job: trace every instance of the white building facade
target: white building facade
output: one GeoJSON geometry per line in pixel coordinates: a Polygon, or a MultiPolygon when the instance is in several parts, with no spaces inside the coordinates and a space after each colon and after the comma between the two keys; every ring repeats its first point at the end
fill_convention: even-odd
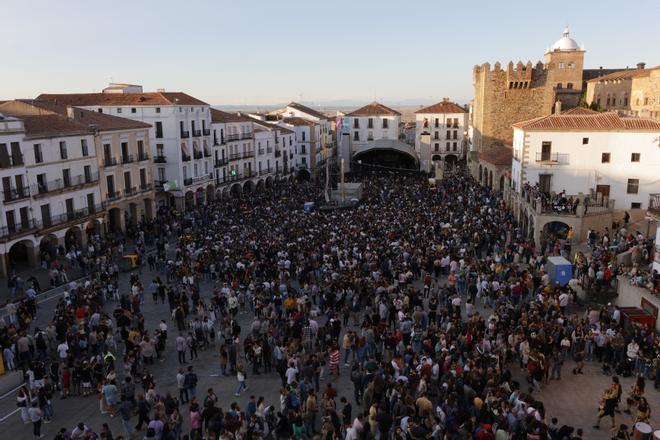
{"type": "Polygon", "coordinates": [[[420,169],[429,173],[433,164],[454,162],[465,157],[467,148],[468,112],[462,107],[445,98],[440,102],[419,110],[415,112],[415,149],[420,159],[420,169]]]}
{"type": "Polygon", "coordinates": [[[112,115],[140,121],[150,124],[149,137],[153,159],[153,176],[158,204],[175,205],[179,207],[196,203],[209,199],[214,192],[214,162],[212,154],[211,120],[210,105],[182,92],[142,92],[141,87],[132,84],[125,87],[114,87],[103,93],[61,94],[42,94],[36,99],[51,101],[112,115]]]}
{"type": "Polygon", "coordinates": [[[397,111],[376,102],[374,102],[345,115],[349,122],[351,133],[351,141],[354,147],[365,145],[369,142],[379,140],[398,140],[400,132],[401,114],[397,111]]]}

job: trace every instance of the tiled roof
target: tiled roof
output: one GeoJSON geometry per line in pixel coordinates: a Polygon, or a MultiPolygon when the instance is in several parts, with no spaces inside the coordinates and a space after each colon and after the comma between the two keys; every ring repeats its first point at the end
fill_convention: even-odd
{"type": "Polygon", "coordinates": [[[27,137],[43,137],[93,133],[94,130],[107,131],[130,129],[145,129],[151,127],[151,125],[138,121],[98,113],[77,108],[72,108],[72,117],[70,117],[66,106],[47,101],[25,100],[14,100],[0,104],[0,110],[5,114],[10,114],[24,121],[27,137]]]}
{"type": "Polygon", "coordinates": [[[293,131],[288,129],[288,128],[278,125],[276,123],[268,121],[261,120],[254,118],[253,117],[253,122],[258,125],[265,128],[279,131],[281,135],[282,134],[287,134],[294,133],[293,131]]]}
{"type": "MultiPolygon", "coordinates": [[[[73,108],[72,111],[73,120],[83,126],[87,126],[92,125],[100,131],[110,131],[131,129],[150,128],[151,125],[143,122],[96,112],[86,110],[79,108],[73,108]]],[[[59,114],[65,117],[69,117],[67,106],[47,101],[39,101],[23,100],[22,102],[59,114]]]]}
{"type": "Polygon", "coordinates": [[[29,115],[19,116],[24,123],[26,138],[42,138],[60,136],[87,134],[92,134],[93,130],[58,114],[52,114],[34,115],[29,115]]]}
{"type": "Polygon", "coordinates": [[[326,120],[328,117],[320,112],[304,105],[294,102],[289,102],[288,106],[305,113],[320,119],[326,120]]]}
{"type": "Polygon", "coordinates": [[[442,101],[427,107],[421,109],[414,112],[417,114],[427,114],[450,113],[468,113],[465,109],[457,104],[446,99],[442,101]]]}
{"type": "Polygon", "coordinates": [[[561,112],[562,115],[591,115],[598,114],[599,112],[583,107],[575,107],[561,112]]]}
{"type": "Polygon", "coordinates": [[[504,146],[493,146],[479,153],[479,159],[494,165],[511,165],[512,159],[512,149],[504,146]]]}
{"type": "Polygon", "coordinates": [[[289,117],[287,118],[283,118],[282,121],[288,124],[296,126],[313,126],[316,124],[313,122],[300,117],[289,117]]]}
{"type": "Polygon", "coordinates": [[[660,69],[660,66],[650,68],[646,69],[634,69],[624,70],[616,72],[596,78],[590,80],[587,82],[596,82],[627,79],[646,77],[650,76],[652,71],[660,69]]]}
{"type": "Polygon", "coordinates": [[[660,121],[652,119],[620,117],[617,113],[611,112],[587,114],[571,114],[549,115],[513,124],[513,127],[528,130],[634,130],[660,130],[660,121]]]}
{"type": "Polygon", "coordinates": [[[90,93],[68,94],[42,94],[37,97],[37,100],[41,100],[54,101],[60,104],[78,106],[129,106],[180,105],[208,105],[208,104],[183,92],[146,92],[144,93],[90,93]]]}
{"type": "Polygon", "coordinates": [[[402,114],[388,107],[376,102],[373,102],[356,110],[347,114],[346,116],[380,116],[384,115],[391,116],[399,116],[402,114]]]}
{"type": "Polygon", "coordinates": [[[220,123],[243,122],[253,122],[253,119],[238,113],[227,112],[217,109],[211,108],[211,114],[212,122],[220,123]]]}

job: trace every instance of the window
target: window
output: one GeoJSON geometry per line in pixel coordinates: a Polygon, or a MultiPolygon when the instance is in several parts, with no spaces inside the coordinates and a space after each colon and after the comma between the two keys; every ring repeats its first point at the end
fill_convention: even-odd
{"type": "Polygon", "coordinates": [[[640,153],[631,153],[631,162],[640,162],[640,153]]]}
{"type": "Polygon", "coordinates": [[[355,118],[357,119],[354,119],[354,128],[357,128],[355,129],[359,128],[359,119],[355,118]]]}
{"type": "Polygon", "coordinates": [[[155,121],[156,137],[157,138],[163,138],[162,123],[163,122],[158,121],[156,123],[155,121]]]}
{"type": "Polygon", "coordinates": [[[573,83],[568,82],[566,85],[566,88],[569,89],[573,89],[573,83]]]}
{"type": "Polygon", "coordinates": [[[451,132],[452,131],[448,130],[446,132],[446,139],[451,139],[451,132]]]}
{"type": "Polygon", "coordinates": [[[42,149],[40,144],[34,144],[34,149],[35,163],[41,163],[43,162],[43,158],[42,149]]]}
{"type": "Polygon", "coordinates": [[[63,169],[62,172],[63,187],[67,187],[71,186],[70,169],[63,169]]]}
{"type": "Polygon", "coordinates": [[[639,179],[628,179],[627,182],[627,194],[636,194],[638,193],[639,185],[639,179]]]}
{"type": "Polygon", "coordinates": [[[434,146],[434,150],[435,152],[439,152],[439,143],[435,143],[434,146]]]}
{"type": "Polygon", "coordinates": [[[66,142],[64,141],[60,141],[59,144],[60,156],[62,160],[64,160],[68,158],[67,153],[66,142]]]}
{"type": "Polygon", "coordinates": [[[453,151],[456,152],[457,150],[457,142],[453,142],[452,147],[453,151]]]}
{"type": "Polygon", "coordinates": [[[360,132],[356,131],[354,133],[354,141],[359,141],[359,133],[360,132]]]}
{"type": "Polygon", "coordinates": [[[435,123],[434,125],[437,129],[439,126],[439,118],[435,118],[435,123]]]}
{"type": "Polygon", "coordinates": [[[450,150],[450,142],[446,142],[446,151],[449,152],[450,150]]]}
{"type": "Polygon", "coordinates": [[[87,141],[86,139],[81,139],[81,147],[82,155],[83,157],[87,157],[89,154],[88,148],[87,141]]]}
{"type": "Polygon", "coordinates": [[[439,139],[439,133],[440,132],[436,131],[434,133],[434,139],[439,139]]]}
{"type": "Polygon", "coordinates": [[[562,89],[562,84],[560,83],[559,82],[556,86],[557,89],[562,89]]]}
{"type": "Polygon", "coordinates": [[[306,141],[306,132],[304,131],[302,131],[302,140],[303,142],[306,141]]]}
{"type": "Polygon", "coordinates": [[[373,128],[373,118],[368,118],[368,128],[373,128]]]}
{"type": "Polygon", "coordinates": [[[457,139],[457,137],[458,131],[454,130],[453,133],[453,139],[457,139]]]}
{"type": "Polygon", "coordinates": [[[550,161],[552,157],[552,143],[549,141],[544,141],[542,142],[541,161],[550,161]]]}
{"type": "Polygon", "coordinates": [[[641,203],[639,202],[632,202],[631,205],[631,209],[641,209],[641,203]]]}
{"type": "Polygon", "coordinates": [[[589,144],[589,138],[587,137],[583,137],[582,140],[582,144],[585,145],[589,144]]]}
{"type": "Polygon", "coordinates": [[[374,132],[370,131],[369,130],[367,140],[372,141],[373,139],[373,133],[374,132]]]}
{"type": "Polygon", "coordinates": [[[569,62],[567,66],[568,66],[569,69],[573,69],[575,66],[574,62],[569,62]]]}
{"type": "Polygon", "coordinates": [[[610,153],[602,153],[601,158],[601,162],[604,163],[610,163],[611,155],[610,153]]]}
{"type": "Polygon", "coordinates": [[[563,62],[559,62],[558,64],[558,68],[561,69],[565,68],[564,67],[564,63],[563,62]]]}
{"type": "Polygon", "coordinates": [[[155,110],[155,111],[157,114],[161,112],[161,110],[158,106],[155,110]]]}
{"type": "Polygon", "coordinates": [[[92,173],[91,166],[89,165],[85,165],[83,169],[85,181],[87,183],[91,183],[92,181],[92,173]]]}
{"type": "Polygon", "coordinates": [[[117,108],[116,111],[119,115],[120,114],[122,113],[122,109],[121,108],[117,108]]]}
{"type": "Polygon", "coordinates": [[[99,108],[97,109],[98,113],[103,113],[103,109],[101,108],[99,108]]]}
{"type": "Polygon", "coordinates": [[[136,113],[136,108],[131,108],[131,113],[134,113],[132,114],[136,113]]]}
{"type": "Polygon", "coordinates": [[[382,128],[384,129],[388,129],[388,119],[383,119],[382,124],[382,128]]]}

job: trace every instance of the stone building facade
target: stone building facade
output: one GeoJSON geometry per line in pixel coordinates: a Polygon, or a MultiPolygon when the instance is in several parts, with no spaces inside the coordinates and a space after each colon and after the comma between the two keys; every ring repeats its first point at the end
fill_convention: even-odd
{"type": "Polygon", "coordinates": [[[584,52],[570,36],[567,28],[562,37],[545,53],[543,62],[539,61],[534,66],[529,60],[526,64],[509,62],[505,68],[498,62],[492,66],[488,63],[475,66],[473,72],[474,98],[472,112],[471,130],[473,150],[482,151],[494,145],[510,144],[512,137],[511,125],[519,121],[542,116],[552,113],[556,101],[562,101],[562,108],[576,107],[582,94],[582,81],[584,52]]]}

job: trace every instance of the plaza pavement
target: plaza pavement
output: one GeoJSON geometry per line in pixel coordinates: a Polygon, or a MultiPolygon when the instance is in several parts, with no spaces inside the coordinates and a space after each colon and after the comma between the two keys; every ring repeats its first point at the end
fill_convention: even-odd
{"type": "MultiPolygon", "coordinates": [[[[600,364],[588,364],[583,375],[575,376],[571,374],[573,362],[568,360],[563,368],[561,381],[552,381],[535,395],[545,404],[548,424],[552,417],[558,417],[560,425],[565,424],[584,429],[586,439],[608,439],[606,428],[608,422],[604,419],[599,432],[590,428],[594,424],[599,398],[610,382],[610,377],[600,374],[600,364]]],[[[234,397],[237,384],[235,376],[219,377],[218,345],[205,351],[199,351],[199,359],[187,365],[193,365],[199,377],[197,392],[198,398],[205,395],[207,388],[212,387],[219,398],[219,406],[226,410],[234,400],[244,408],[250,395],[264,396],[267,404],[273,404],[279,411],[279,398],[280,380],[276,372],[254,376],[249,368],[247,382],[249,389],[238,398],[234,397]]],[[[100,414],[98,397],[73,397],[62,401],[57,394],[53,401],[55,416],[53,422],[42,426],[42,432],[51,439],[61,427],[71,430],[79,422],[84,422],[99,433],[102,422],[108,423],[114,435],[125,435],[119,417],[112,418],[100,414]]],[[[168,391],[174,396],[178,396],[175,377],[179,367],[174,342],[177,333],[175,324],[171,321],[168,304],[153,304],[150,295],[146,295],[143,310],[147,330],[154,331],[161,319],[166,319],[169,328],[167,346],[163,356],[165,361],[156,363],[150,369],[155,378],[157,391],[162,394],[168,391]]],[[[1,438],[14,439],[31,438],[32,426],[23,424],[16,412],[0,423],[1,438]]],[[[339,396],[347,396],[353,407],[353,414],[362,409],[355,404],[348,370],[341,362],[341,377],[332,383],[338,391],[339,396]]],[[[660,394],[647,381],[647,396],[652,408],[652,426],[660,430],[660,394]]],[[[40,304],[35,325],[44,327],[51,318],[58,296],[52,296],[40,304]]],[[[0,400],[0,419],[16,410],[15,393],[0,400]]],[[[253,315],[248,312],[238,316],[244,338],[249,330],[253,315]]],[[[518,381],[527,389],[528,385],[516,363],[511,363],[509,367],[518,381]]],[[[211,282],[201,281],[201,295],[205,298],[211,297],[212,287],[211,282]]],[[[190,430],[189,417],[185,405],[182,409],[184,434],[190,430]]],[[[147,286],[157,273],[142,269],[142,280],[147,286]]],[[[120,288],[123,293],[128,291],[128,274],[120,274],[120,288]]],[[[633,378],[622,378],[622,384],[625,392],[632,386],[633,378]]],[[[624,414],[619,414],[616,421],[631,424],[631,416],[624,414]]],[[[115,303],[108,303],[104,309],[111,313],[115,303]]],[[[477,309],[488,317],[489,312],[479,305],[477,309]]],[[[321,381],[321,388],[325,387],[326,379],[321,381]]],[[[118,367],[121,372],[121,363],[118,355],[118,367]]],[[[134,425],[138,419],[134,417],[131,421],[134,425]]]]}

